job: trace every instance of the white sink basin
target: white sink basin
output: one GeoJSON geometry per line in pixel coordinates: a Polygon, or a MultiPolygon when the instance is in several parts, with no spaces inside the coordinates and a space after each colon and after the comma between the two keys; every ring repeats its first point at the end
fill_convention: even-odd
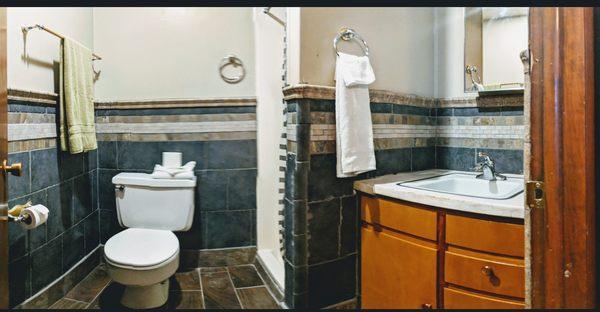
{"type": "Polygon", "coordinates": [[[474,197],[493,199],[508,199],[522,192],[524,188],[524,181],[520,178],[509,178],[506,180],[489,181],[475,178],[475,175],[469,174],[454,173],[415,181],[399,183],[400,186],[445,193],[474,197]]]}

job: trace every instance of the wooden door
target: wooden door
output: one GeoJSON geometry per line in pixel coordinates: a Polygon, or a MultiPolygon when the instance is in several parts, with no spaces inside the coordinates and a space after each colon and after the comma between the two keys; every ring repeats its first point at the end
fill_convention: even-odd
{"type": "Polygon", "coordinates": [[[531,240],[531,308],[594,308],[596,303],[596,273],[595,260],[596,160],[594,72],[594,8],[556,8],[532,8],[530,12],[531,116],[531,159],[529,168],[531,179],[545,182],[545,206],[530,208],[531,240]]]}
{"type": "MultiPolygon", "coordinates": [[[[8,149],[7,134],[7,102],[8,98],[7,91],[7,48],[6,31],[7,27],[6,18],[6,8],[0,8],[0,163],[7,158],[8,149]]],[[[8,230],[7,207],[7,190],[6,175],[0,173],[0,309],[7,309],[9,305],[8,280],[8,230]]]]}
{"type": "Polygon", "coordinates": [[[368,224],[362,227],[361,247],[361,300],[363,309],[418,309],[430,307],[435,308],[437,303],[436,299],[437,283],[436,272],[437,250],[435,244],[402,234],[385,230],[377,230],[368,224]]]}

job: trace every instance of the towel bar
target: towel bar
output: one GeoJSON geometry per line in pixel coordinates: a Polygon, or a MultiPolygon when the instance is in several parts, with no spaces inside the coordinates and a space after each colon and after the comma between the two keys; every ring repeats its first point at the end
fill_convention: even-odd
{"type": "Polygon", "coordinates": [[[333,46],[337,55],[339,56],[339,53],[337,45],[340,39],[347,41],[354,39],[358,40],[365,55],[365,56],[369,56],[369,48],[365,40],[354,30],[350,28],[342,28],[338,34],[334,39],[333,42],[333,46]]]}

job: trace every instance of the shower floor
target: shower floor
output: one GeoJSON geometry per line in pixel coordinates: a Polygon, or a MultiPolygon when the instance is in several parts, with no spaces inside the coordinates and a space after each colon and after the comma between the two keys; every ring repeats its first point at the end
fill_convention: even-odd
{"type": "MultiPolygon", "coordinates": [[[[278,309],[279,305],[270,293],[253,265],[238,265],[240,266],[200,268],[193,269],[188,271],[178,272],[170,279],[170,290],[168,302],[161,308],[170,309],[278,309]]],[[[124,287],[118,283],[112,282],[105,269],[104,264],[100,264],[83,280],[78,284],[64,297],[50,307],[52,309],[123,309],[124,307],[119,303],[124,287]]]]}

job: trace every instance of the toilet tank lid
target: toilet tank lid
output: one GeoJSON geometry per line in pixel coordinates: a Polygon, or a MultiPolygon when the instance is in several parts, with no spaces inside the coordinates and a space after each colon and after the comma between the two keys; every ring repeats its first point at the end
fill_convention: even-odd
{"type": "Polygon", "coordinates": [[[196,176],[192,179],[160,179],[152,178],[151,174],[143,173],[136,173],[124,172],[118,174],[112,178],[112,184],[129,185],[139,186],[158,187],[175,188],[182,187],[196,187],[196,176]]]}

